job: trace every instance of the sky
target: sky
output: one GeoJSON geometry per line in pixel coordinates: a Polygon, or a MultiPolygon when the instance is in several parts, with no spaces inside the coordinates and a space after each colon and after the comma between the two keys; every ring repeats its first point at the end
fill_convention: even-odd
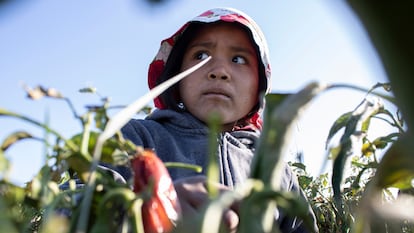
{"type": "MultiPolygon", "coordinates": [[[[68,137],[80,132],[80,123],[74,119],[73,114],[64,102],[50,99],[34,101],[27,99],[23,88],[24,84],[31,87],[39,85],[55,88],[71,100],[78,114],[86,113],[85,105],[101,104],[99,96],[79,93],[79,89],[86,87],[95,87],[101,96],[110,97],[112,105],[127,105],[147,92],[147,67],[157,52],[161,40],[171,35],[188,20],[210,8],[224,6],[236,8],[250,15],[261,27],[268,41],[272,66],[272,92],[294,92],[313,81],[324,83],[346,83],[369,88],[378,82],[386,82],[387,78],[376,52],[358,19],[344,1],[316,1],[296,0],[290,1],[212,0],[208,1],[174,0],[159,6],[149,5],[144,0],[78,0],[64,1],[44,0],[40,1],[22,1],[0,5],[0,81],[2,90],[0,94],[0,108],[26,115],[42,122],[48,122],[52,128],[68,137]]],[[[290,139],[292,152],[285,156],[286,161],[292,161],[297,151],[303,152],[305,164],[311,174],[318,175],[326,158],[325,141],[330,128],[336,118],[343,113],[353,110],[362,100],[365,93],[344,89],[329,91],[318,96],[304,112],[296,125],[295,132],[290,139]]],[[[18,143],[9,149],[6,154],[12,165],[9,180],[21,185],[31,179],[45,162],[44,149],[40,142],[27,140],[18,143]]],[[[42,138],[44,132],[22,121],[2,117],[0,121],[0,141],[15,131],[24,130],[42,138]]]]}

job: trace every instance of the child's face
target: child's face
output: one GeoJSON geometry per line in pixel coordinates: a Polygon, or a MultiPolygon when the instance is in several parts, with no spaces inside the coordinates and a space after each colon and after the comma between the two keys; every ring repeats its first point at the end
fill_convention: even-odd
{"type": "Polygon", "coordinates": [[[181,81],[179,87],[180,95],[185,106],[188,111],[203,122],[207,121],[210,113],[215,112],[219,114],[223,122],[224,130],[231,130],[236,121],[246,116],[258,102],[258,63],[256,50],[248,34],[239,25],[232,23],[220,23],[218,24],[206,25],[195,35],[193,40],[189,44],[185,52],[181,69],[182,71],[198,63],[209,56],[213,58],[205,65],[181,81]]]}

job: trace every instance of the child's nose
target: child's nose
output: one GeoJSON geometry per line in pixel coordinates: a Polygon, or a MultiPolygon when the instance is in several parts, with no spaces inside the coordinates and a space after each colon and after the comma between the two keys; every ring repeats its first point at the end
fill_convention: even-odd
{"type": "Polygon", "coordinates": [[[226,80],[230,79],[231,76],[230,75],[228,69],[225,64],[216,62],[213,66],[213,68],[209,71],[208,76],[208,78],[213,79],[219,79],[226,80]]]}
{"type": "Polygon", "coordinates": [[[210,72],[208,77],[211,79],[214,79],[219,78],[223,80],[227,80],[228,78],[228,76],[224,74],[214,73],[216,72],[210,72]]]}

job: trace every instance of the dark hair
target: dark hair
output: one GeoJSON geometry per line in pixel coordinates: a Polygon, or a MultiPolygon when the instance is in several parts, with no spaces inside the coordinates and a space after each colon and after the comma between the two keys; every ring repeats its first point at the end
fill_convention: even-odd
{"type": "MultiPolygon", "coordinates": [[[[178,39],[172,49],[170,54],[168,58],[163,72],[157,81],[157,85],[167,80],[175,75],[179,73],[182,65],[184,54],[187,49],[187,47],[191,41],[198,32],[202,28],[201,25],[207,25],[206,23],[196,22],[191,22],[180,37],[178,39]]],[[[179,106],[181,99],[178,87],[178,83],[170,88],[160,95],[160,98],[163,104],[169,109],[177,111],[184,111],[179,106]]],[[[256,49],[256,54],[258,62],[259,78],[259,94],[266,91],[267,83],[264,66],[260,58],[260,52],[258,46],[254,42],[251,32],[244,26],[240,24],[242,28],[246,31],[250,38],[256,49]]],[[[261,106],[261,102],[260,99],[247,117],[251,117],[251,114],[257,112],[261,106]]],[[[224,21],[213,22],[216,23],[221,23],[224,21]]]]}

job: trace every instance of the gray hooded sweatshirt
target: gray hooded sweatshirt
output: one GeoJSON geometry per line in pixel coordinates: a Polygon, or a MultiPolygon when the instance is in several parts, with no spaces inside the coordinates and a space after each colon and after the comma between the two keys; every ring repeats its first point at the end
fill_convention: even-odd
{"type": "MultiPolygon", "coordinates": [[[[165,162],[173,161],[198,165],[203,167],[203,174],[205,175],[208,157],[208,127],[188,113],[182,113],[166,109],[164,110],[156,110],[145,119],[134,119],[127,123],[122,130],[124,137],[130,140],[137,145],[147,148],[153,148],[158,156],[165,162]]],[[[232,187],[244,181],[248,178],[250,171],[250,165],[259,136],[258,131],[234,131],[221,133],[218,136],[219,145],[216,158],[218,162],[220,171],[220,182],[230,187],[232,187]]],[[[286,216],[279,210],[275,210],[275,214],[280,228],[282,232],[308,232],[299,219],[286,216]]],[[[282,179],[281,188],[282,190],[295,192],[303,196],[304,195],[299,186],[296,177],[286,164],[282,179]]],[[[200,174],[188,169],[180,168],[170,168],[169,171],[173,180],[186,177],[200,174]]],[[[129,178],[126,172],[122,173],[125,179],[129,178]]],[[[310,215],[313,216],[313,214],[310,209],[310,215]]]]}
{"type": "MultiPolygon", "coordinates": [[[[208,127],[187,112],[181,113],[171,110],[156,110],[144,120],[136,119],[131,121],[124,127],[122,131],[125,137],[138,145],[148,148],[154,149],[155,153],[165,162],[180,162],[197,165],[201,166],[205,172],[208,158],[208,127]]],[[[253,156],[255,144],[259,136],[258,132],[250,131],[221,132],[218,136],[219,146],[217,152],[217,160],[220,170],[220,182],[230,187],[248,178],[250,167],[250,163],[253,156]]],[[[173,180],[198,174],[194,171],[181,168],[174,168],[169,170],[173,180]]]]}

